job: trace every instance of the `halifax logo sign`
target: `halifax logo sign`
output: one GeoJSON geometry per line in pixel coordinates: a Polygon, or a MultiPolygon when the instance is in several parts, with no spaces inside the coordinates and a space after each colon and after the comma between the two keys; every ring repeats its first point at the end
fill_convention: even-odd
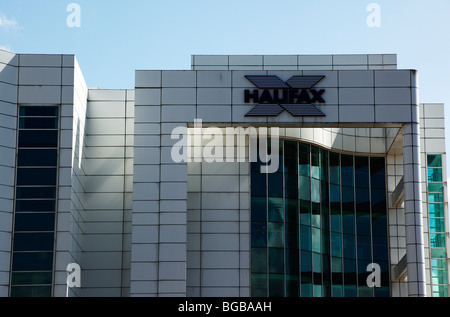
{"type": "Polygon", "coordinates": [[[325,91],[324,89],[318,90],[312,88],[326,76],[294,76],[285,82],[275,75],[248,75],[244,77],[249,80],[252,84],[258,88],[254,90],[245,90],[245,103],[251,103],[258,104],[245,115],[248,116],[277,116],[284,111],[286,111],[295,117],[304,116],[325,116],[325,114],[315,107],[315,104],[324,104],[325,102],[322,96],[325,91]]]}

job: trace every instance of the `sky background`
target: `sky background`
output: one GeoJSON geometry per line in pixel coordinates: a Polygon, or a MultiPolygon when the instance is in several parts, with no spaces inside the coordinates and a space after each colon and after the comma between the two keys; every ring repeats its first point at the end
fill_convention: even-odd
{"type": "MultiPolygon", "coordinates": [[[[420,102],[442,102],[446,104],[446,126],[450,127],[450,84],[450,0],[440,0],[278,0],[130,0],[126,1],[88,0],[69,1],[59,0],[2,0],[0,4],[0,47],[18,53],[36,53],[75,54],[85,77],[88,87],[113,88],[134,88],[134,70],[139,69],[190,69],[191,55],[198,54],[376,54],[384,53],[398,54],[398,68],[419,70],[420,102]],[[67,24],[68,13],[67,6],[73,2],[80,6],[80,27],[70,28],[67,24]],[[367,8],[373,2],[380,6],[381,27],[368,27],[367,20],[369,14],[367,8]]],[[[450,128],[447,129],[447,142],[450,141],[450,128]]]]}

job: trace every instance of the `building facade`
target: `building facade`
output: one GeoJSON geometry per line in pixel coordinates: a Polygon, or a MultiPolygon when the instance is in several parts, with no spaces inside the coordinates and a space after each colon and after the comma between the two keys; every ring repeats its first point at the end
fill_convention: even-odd
{"type": "Polygon", "coordinates": [[[0,51],[0,252],[0,297],[52,296],[111,297],[146,296],[231,297],[389,297],[448,297],[449,250],[444,111],[444,105],[419,101],[418,71],[397,68],[397,55],[387,54],[360,55],[192,56],[192,70],[136,70],[135,89],[109,90],[88,88],[74,55],[29,55],[0,51]],[[68,264],[77,264],[81,271],[73,279],[68,264]]]}

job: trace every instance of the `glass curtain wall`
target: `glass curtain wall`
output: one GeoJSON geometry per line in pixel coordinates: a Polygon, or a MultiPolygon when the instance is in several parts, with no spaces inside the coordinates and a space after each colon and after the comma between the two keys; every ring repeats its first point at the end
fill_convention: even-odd
{"type": "Polygon", "coordinates": [[[55,218],[57,190],[59,123],[59,106],[19,106],[19,113],[18,152],[17,156],[15,206],[13,229],[11,286],[10,297],[49,297],[52,293],[53,267],[54,258],[55,218]]]}
{"type": "Polygon", "coordinates": [[[270,174],[260,174],[261,162],[251,163],[251,295],[261,297],[345,297],[358,297],[389,296],[387,221],[385,162],[385,157],[352,156],[325,150],[315,146],[294,141],[280,140],[280,164],[277,172],[270,174]],[[381,287],[370,288],[367,284],[367,279],[371,272],[366,269],[370,263],[377,263],[381,269],[381,287]]]}
{"type": "Polygon", "coordinates": [[[432,292],[433,297],[448,297],[448,275],[447,264],[446,241],[445,232],[444,199],[444,188],[442,162],[442,155],[427,155],[428,199],[429,219],[429,223],[431,254],[432,292]]]}

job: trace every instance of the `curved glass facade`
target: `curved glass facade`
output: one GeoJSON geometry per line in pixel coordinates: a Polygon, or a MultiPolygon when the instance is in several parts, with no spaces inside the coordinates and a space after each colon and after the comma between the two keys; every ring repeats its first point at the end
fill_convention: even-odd
{"type": "Polygon", "coordinates": [[[260,174],[260,162],[251,163],[251,295],[261,297],[291,296],[298,297],[374,297],[389,296],[388,244],[385,163],[385,157],[352,156],[325,150],[315,146],[295,141],[280,140],[280,164],[277,172],[270,174],[260,174]],[[369,287],[367,280],[372,271],[367,268],[370,263],[379,264],[381,287],[369,287]]]}

